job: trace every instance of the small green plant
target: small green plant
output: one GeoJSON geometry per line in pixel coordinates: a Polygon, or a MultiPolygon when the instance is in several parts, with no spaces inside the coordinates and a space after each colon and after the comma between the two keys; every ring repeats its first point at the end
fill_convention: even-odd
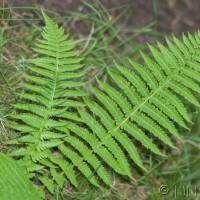
{"type": "Polygon", "coordinates": [[[65,179],[74,186],[78,188],[77,177],[79,171],[92,185],[99,186],[103,182],[112,188],[112,181],[107,169],[109,165],[116,173],[133,178],[130,164],[132,159],[141,169],[146,169],[138,152],[136,141],[140,142],[143,146],[158,155],[165,156],[156,145],[156,139],[160,140],[167,145],[174,148],[173,137],[180,138],[176,126],[179,125],[187,129],[187,123],[192,121],[188,116],[186,107],[184,103],[186,100],[199,107],[199,103],[192,92],[200,92],[199,82],[200,72],[199,56],[200,52],[200,31],[194,35],[183,36],[183,42],[173,36],[174,42],[167,38],[168,49],[158,42],[158,49],[149,45],[152,58],[142,53],[145,65],[139,64],[129,58],[130,66],[126,67],[116,64],[116,69],[109,68],[108,72],[112,81],[112,85],[97,79],[101,90],[92,87],[94,98],[86,97],[82,87],[85,83],[79,81],[84,75],[82,59],[77,57],[78,51],[74,50],[74,44],[64,33],[64,29],[59,27],[47,16],[43,14],[47,25],[42,33],[43,39],[36,44],[35,52],[39,53],[39,57],[32,60],[32,65],[27,66],[30,70],[25,75],[28,81],[24,84],[25,92],[19,95],[24,99],[14,105],[18,110],[9,126],[18,131],[18,137],[7,142],[19,146],[10,155],[18,157],[18,162],[29,174],[30,178],[39,180],[41,185],[53,194],[57,184],[62,190],[65,179]]]}

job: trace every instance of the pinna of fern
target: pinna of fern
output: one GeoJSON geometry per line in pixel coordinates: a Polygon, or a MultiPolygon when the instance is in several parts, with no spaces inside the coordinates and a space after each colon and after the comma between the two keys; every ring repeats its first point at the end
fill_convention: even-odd
{"type": "Polygon", "coordinates": [[[34,186],[30,181],[26,175],[26,173],[18,165],[17,161],[16,161],[8,156],[0,153],[0,199],[5,200],[19,200],[26,199],[37,200],[41,200],[41,198],[42,194],[34,186]]]}

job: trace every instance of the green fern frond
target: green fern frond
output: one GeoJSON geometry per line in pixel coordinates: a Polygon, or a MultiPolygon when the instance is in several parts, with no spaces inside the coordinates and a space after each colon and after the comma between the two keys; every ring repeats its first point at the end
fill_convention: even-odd
{"type": "MultiPolygon", "coordinates": [[[[20,145],[20,148],[9,154],[19,158],[20,165],[32,174],[40,174],[39,180],[52,194],[57,183],[60,188],[62,188],[64,179],[67,178],[71,183],[77,187],[77,185],[73,169],[69,168],[67,171],[67,162],[60,162],[60,158],[61,156],[64,160],[62,151],[57,148],[66,141],[63,139],[69,136],[69,132],[67,128],[68,121],[65,119],[76,121],[81,119],[73,111],[84,104],[79,102],[78,98],[85,96],[85,92],[80,89],[85,83],[80,80],[85,73],[82,69],[84,65],[79,62],[83,59],[77,57],[79,53],[77,50],[74,50],[75,45],[72,39],[68,39],[68,35],[65,35],[62,26],[61,28],[43,13],[46,25],[42,33],[43,39],[39,40],[33,49],[38,55],[38,57],[31,60],[31,64],[26,66],[29,70],[24,75],[27,80],[24,85],[25,89],[24,93],[20,95],[22,99],[21,102],[13,105],[18,111],[18,113],[11,116],[15,121],[15,123],[11,123],[10,127],[22,133],[19,137],[7,142],[7,143],[20,145]],[[56,150],[58,158],[54,155],[53,158],[52,156],[56,150]],[[55,164],[58,169],[55,171],[55,164]],[[52,173],[47,173],[49,171],[52,173]]],[[[86,163],[82,171],[87,174],[86,163]]],[[[67,147],[63,147],[62,150],[67,149],[67,147]]]]}
{"type": "Polygon", "coordinates": [[[158,49],[149,45],[152,57],[150,57],[143,53],[141,53],[144,60],[144,65],[139,64],[134,61],[129,59],[130,64],[129,68],[116,64],[117,70],[108,69],[108,73],[116,85],[112,86],[97,79],[102,91],[92,88],[96,97],[95,102],[86,98],[84,99],[88,109],[87,112],[79,110],[80,116],[87,126],[87,129],[81,128],[73,124],[68,125],[69,129],[76,135],[89,143],[92,149],[88,153],[82,154],[82,160],[79,162],[87,161],[93,153],[97,154],[101,153],[103,161],[109,165],[107,158],[102,150],[109,149],[114,163],[110,165],[117,173],[126,175],[132,177],[132,173],[129,167],[128,156],[140,167],[145,169],[138,151],[136,144],[136,140],[140,142],[144,147],[161,156],[165,156],[154,143],[155,138],[160,140],[165,144],[175,149],[172,136],[181,139],[177,129],[177,124],[188,129],[186,124],[191,121],[187,113],[186,105],[184,105],[185,99],[196,106],[200,105],[193,92],[200,93],[199,77],[195,74],[199,72],[200,68],[199,50],[200,32],[193,37],[189,33],[188,37],[183,36],[183,42],[174,37],[174,43],[167,38],[168,49],[158,42],[158,49]]]}

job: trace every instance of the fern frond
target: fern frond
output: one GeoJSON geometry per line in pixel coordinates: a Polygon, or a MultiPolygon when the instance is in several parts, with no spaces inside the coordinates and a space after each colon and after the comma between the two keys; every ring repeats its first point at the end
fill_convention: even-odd
{"type": "MultiPolygon", "coordinates": [[[[20,148],[11,153],[11,155],[19,158],[19,162],[26,170],[32,174],[40,174],[39,181],[52,193],[54,192],[56,182],[62,189],[64,178],[67,178],[73,185],[77,187],[76,177],[72,168],[66,169],[68,165],[67,162],[61,162],[59,157],[63,157],[67,158],[64,153],[66,152],[67,147],[61,148],[65,138],[69,136],[69,132],[67,128],[68,120],[81,121],[79,117],[73,111],[84,104],[79,102],[78,98],[85,96],[85,92],[81,88],[85,83],[80,80],[85,73],[82,69],[84,65],[79,62],[83,59],[77,57],[79,53],[77,50],[74,50],[75,45],[72,39],[68,39],[68,35],[64,35],[64,29],[59,27],[47,16],[43,13],[46,25],[42,33],[43,39],[39,40],[33,49],[39,56],[31,60],[31,64],[26,66],[28,69],[24,76],[27,80],[24,85],[25,89],[24,93],[20,95],[22,99],[20,103],[13,105],[18,111],[18,113],[11,116],[17,123],[10,123],[10,127],[22,133],[19,137],[11,141],[10,144],[15,144],[20,145],[20,148]],[[59,153],[53,156],[55,150],[59,153]],[[58,169],[55,171],[55,164],[58,169]],[[65,151],[58,150],[63,148],[65,151]],[[49,171],[52,173],[47,173],[49,171]]],[[[81,168],[84,174],[90,174],[87,170],[87,163],[81,168]]],[[[92,177],[92,182],[96,183],[92,177]]]]}
{"type": "MultiPolygon", "coordinates": [[[[155,138],[162,141],[165,144],[175,149],[172,136],[181,139],[176,126],[179,125],[187,129],[187,122],[191,122],[185,104],[185,99],[196,106],[200,105],[194,94],[200,92],[199,82],[199,78],[196,74],[200,70],[199,57],[199,47],[200,35],[194,37],[188,34],[188,37],[183,36],[183,42],[174,37],[174,42],[167,39],[168,48],[157,42],[158,49],[149,45],[152,56],[152,58],[141,52],[145,65],[138,64],[134,61],[129,59],[130,64],[129,68],[116,64],[116,70],[109,69],[108,72],[111,78],[117,85],[112,86],[97,79],[102,90],[92,89],[96,97],[94,101],[84,98],[88,108],[88,112],[79,110],[80,115],[87,126],[87,130],[71,124],[68,125],[69,129],[76,135],[87,141],[91,145],[92,149],[88,154],[84,154],[81,162],[87,161],[93,151],[97,154],[102,151],[102,147],[109,150],[112,154],[113,158],[119,163],[123,174],[132,177],[131,172],[125,151],[126,151],[131,159],[140,167],[145,169],[138,151],[135,141],[139,141],[144,147],[161,156],[165,156],[154,143],[155,138]],[[92,139],[94,135],[98,136],[98,140],[92,139]]],[[[111,166],[116,172],[121,173],[116,169],[117,163],[111,166]]],[[[106,156],[102,155],[102,159],[106,162],[106,156]]]]}

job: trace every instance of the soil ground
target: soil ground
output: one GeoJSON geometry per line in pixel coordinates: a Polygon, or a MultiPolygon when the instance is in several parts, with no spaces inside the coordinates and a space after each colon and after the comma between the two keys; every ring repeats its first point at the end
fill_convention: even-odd
{"type": "MultiPolygon", "coordinates": [[[[143,26],[149,23],[150,21],[155,20],[157,21],[157,30],[163,33],[172,33],[180,36],[182,32],[193,32],[200,27],[200,0],[137,0],[102,0],[101,2],[106,8],[110,8],[122,6],[128,6],[129,9],[125,16],[129,14],[129,18],[126,22],[126,28],[138,28],[143,26]]],[[[79,0],[62,0],[58,1],[54,0],[46,0],[42,1],[32,0],[6,0],[10,6],[33,6],[37,5],[53,11],[63,15],[68,11],[72,11],[87,12],[84,8],[84,3],[79,0]]],[[[113,11],[112,15],[115,16],[120,12],[120,8],[118,11],[113,11]]],[[[87,2],[92,4],[93,0],[87,0],[87,2]]],[[[120,23],[124,23],[123,18],[120,23]]],[[[86,28],[83,25],[82,29],[86,28]]]]}

